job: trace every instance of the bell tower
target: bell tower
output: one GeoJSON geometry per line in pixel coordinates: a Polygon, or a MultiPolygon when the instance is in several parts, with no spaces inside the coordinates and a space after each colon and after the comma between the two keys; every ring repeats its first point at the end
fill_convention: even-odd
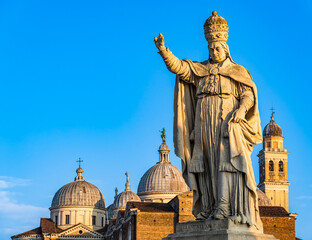
{"type": "Polygon", "coordinates": [[[273,206],[280,206],[284,207],[289,212],[289,204],[288,199],[289,187],[287,167],[288,155],[287,149],[283,148],[283,139],[282,130],[279,125],[275,123],[274,118],[274,113],[272,111],[271,120],[265,127],[263,131],[263,149],[258,153],[259,161],[259,183],[258,188],[262,191],[269,197],[273,206]]]}

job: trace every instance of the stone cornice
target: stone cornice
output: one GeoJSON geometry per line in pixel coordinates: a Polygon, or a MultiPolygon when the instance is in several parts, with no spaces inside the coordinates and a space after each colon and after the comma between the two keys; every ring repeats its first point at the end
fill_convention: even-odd
{"type": "Polygon", "coordinates": [[[285,185],[289,186],[291,184],[288,182],[270,182],[266,181],[260,184],[258,184],[258,187],[268,185],[285,185]]]}
{"type": "Polygon", "coordinates": [[[78,210],[86,208],[89,209],[95,209],[104,211],[108,211],[107,210],[106,208],[100,208],[92,206],[76,206],[72,205],[74,206],[64,206],[50,207],[49,210],[64,209],[70,209],[74,211],[74,210],[78,210]]]}
{"type": "Polygon", "coordinates": [[[167,195],[171,194],[170,195],[176,194],[177,195],[182,193],[184,192],[142,192],[144,193],[139,193],[138,196],[153,195],[159,195],[163,194],[167,195]]]}

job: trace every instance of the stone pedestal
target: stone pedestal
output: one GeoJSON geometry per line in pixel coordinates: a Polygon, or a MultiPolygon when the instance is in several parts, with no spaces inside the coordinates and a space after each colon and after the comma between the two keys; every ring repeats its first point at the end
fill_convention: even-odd
{"type": "Polygon", "coordinates": [[[222,220],[215,220],[195,221],[191,221],[184,223],[178,223],[176,227],[176,233],[168,235],[165,239],[164,237],[163,240],[277,240],[273,235],[262,234],[262,230],[256,230],[258,229],[248,227],[247,224],[236,224],[232,221],[228,219],[224,219],[222,220]]]}

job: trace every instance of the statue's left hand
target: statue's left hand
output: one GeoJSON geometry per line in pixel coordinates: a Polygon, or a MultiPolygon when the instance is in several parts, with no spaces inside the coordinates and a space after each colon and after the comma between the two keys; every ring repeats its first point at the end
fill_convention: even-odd
{"type": "Polygon", "coordinates": [[[233,114],[233,122],[236,122],[237,123],[245,119],[245,112],[243,108],[240,108],[236,110],[233,114]]]}

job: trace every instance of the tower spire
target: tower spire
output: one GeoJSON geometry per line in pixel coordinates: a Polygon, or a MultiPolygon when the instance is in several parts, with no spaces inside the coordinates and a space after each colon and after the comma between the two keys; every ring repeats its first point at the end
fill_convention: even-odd
{"type": "Polygon", "coordinates": [[[125,191],[130,191],[130,187],[129,178],[129,174],[126,172],[125,174],[127,178],[126,181],[126,185],[125,183],[126,188],[125,191]]]}

